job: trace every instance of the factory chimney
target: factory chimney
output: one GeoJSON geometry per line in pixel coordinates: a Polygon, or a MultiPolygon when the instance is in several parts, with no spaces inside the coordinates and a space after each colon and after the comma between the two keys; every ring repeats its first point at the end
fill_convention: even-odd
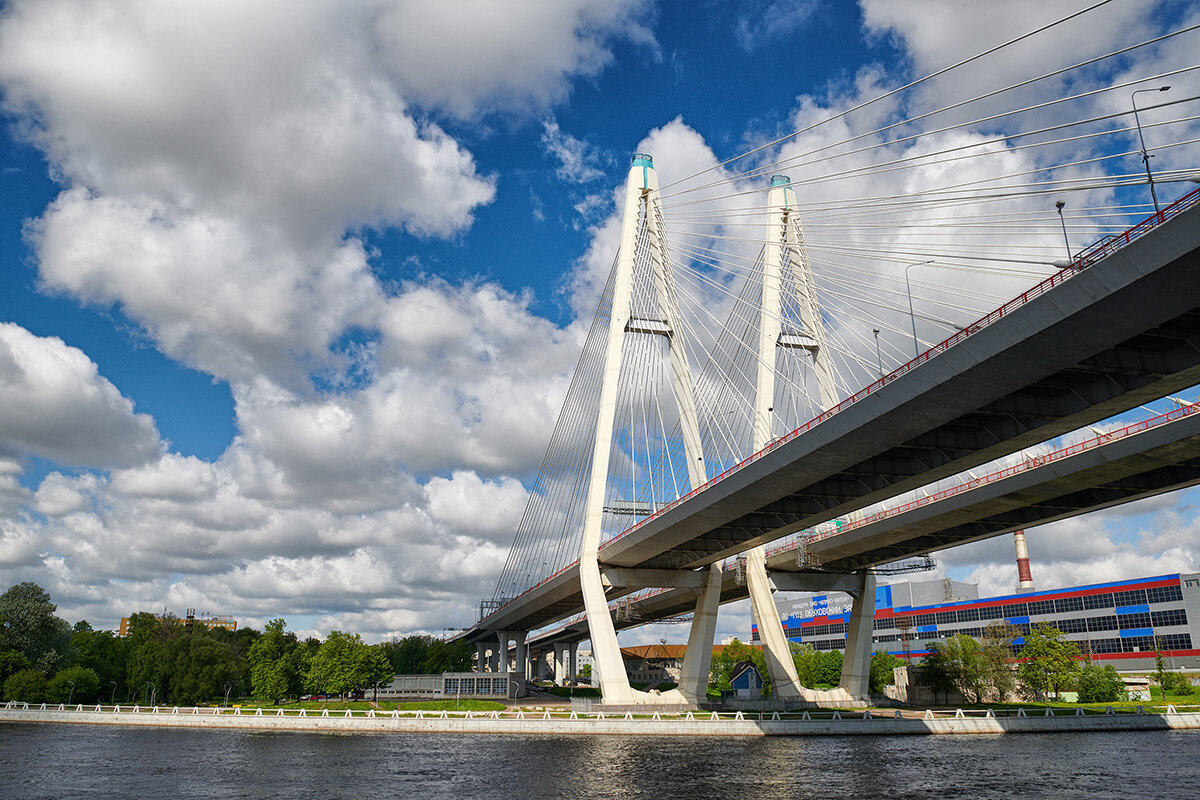
{"type": "Polygon", "coordinates": [[[1017,588],[1018,592],[1032,591],[1034,587],[1031,575],[1029,558],[1024,530],[1014,531],[1014,540],[1016,551],[1019,583],[1017,588]]]}

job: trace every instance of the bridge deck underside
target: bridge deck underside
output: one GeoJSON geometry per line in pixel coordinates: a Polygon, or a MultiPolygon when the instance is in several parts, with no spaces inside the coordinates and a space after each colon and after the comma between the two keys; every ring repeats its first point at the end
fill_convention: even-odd
{"type": "MultiPolygon", "coordinates": [[[[1077,515],[1080,509],[1096,510],[1200,484],[1200,413],[1141,434],[947,498],[896,516],[810,543],[806,559],[820,563],[820,569],[799,566],[793,549],[767,558],[772,571],[825,575],[871,567],[1077,515]]],[[[695,605],[695,590],[677,589],[630,604],[624,627],[688,612],[695,605]]],[[[748,595],[732,570],[723,579],[721,603],[733,602],[748,595]]]]}
{"type": "MultiPolygon", "coordinates": [[[[1200,209],[1192,209],[1049,291],[1011,310],[1008,314],[691,498],[601,548],[600,561],[611,566],[677,569],[696,568],[887,499],[1128,410],[1200,382],[1200,215],[1200,209]]],[[[582,610],[574,569],[512,603],[482,623],[485,630],[530,630],[582,610]]],[[[931,533],[919,549],[877,554],[885,561],[989,535],[980,528],[967,535],[931,533]]],[[[1091,497],[1109,505],[1121,486],[1090,486],[1091,497]]],[[[664,604],[677,590],[646,601],[664,604]]],[[[487,637],[481,628],[466,634],[473,640],[487,637]]],[[[1015,513],[1028,525],[1034,510],[1015,513]]],[[[689,603],[673,613],[691,611],[689,603]]]]}

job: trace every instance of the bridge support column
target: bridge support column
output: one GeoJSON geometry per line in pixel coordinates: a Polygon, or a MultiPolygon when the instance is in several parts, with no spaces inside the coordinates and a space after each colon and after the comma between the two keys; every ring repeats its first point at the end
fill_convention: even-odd
{"type": "Polygon", "coordinates": [[[507,631],[497,631],[497,638],[498,642],[496,650],[496,672],[501,673],[508,672],[508,644],[511,634],[507,631]]]}
{"type": "Polygon", "coordinates": [[[515,679],[517,683],[517,697],[522,697],[527,694],[526,685],[527,676],[529,675],[528,652],[526,645],[527,632],[523,631],[512,632],[515,648],[513,670],[515,679]]]}
{"type": "Polygon", "coordinates": [[[481,673],[486,671],[487,661],[487,653],[486,644],[482,642],[476,642],[476,671],[481,673]]]}
{"type": "Polygon", "coordinates": [[[556,686],[563,686],[565,679],[565,656],[564,647],[560,644],[554,645],[553,656],[554,682],[556,686]]]}
{"type": "Polygon", "coordinates": [[[715,637],[722,582],[722,571],[720,563],[713,563],[708,569],[707,580],[698,597],[681,672],[678,691],[689,701],[695,702],[706,698],[711,665],[712,649],[715,637]]]}
{"type": "Polygon", "coordinates": [[[773,597],[773,588],[766,571],[765,548],[760,545],[747,552],[746,579],[755,618],[774,695],[781,699],[802,699],[804,695],[791,653],[787,638],[784,633],[773,597]]]}
{"type": "Polygon", "coordinates": [[[843,689],[855,699],[866,699],[869,695],[870,664],[874,613],[876,580],[874,574],[864,570],[861,574],[861,588],[856,592],[851,592],[853,599],[840,684],[843,689]]]}
{"type": "Polygon", "coordinates": [[[578,655],[578,642],[574,642],[569,645],[568,664],[568,671],[567,680],[575,680],[578,674],[578,665],[577,661],[578,655]]]}

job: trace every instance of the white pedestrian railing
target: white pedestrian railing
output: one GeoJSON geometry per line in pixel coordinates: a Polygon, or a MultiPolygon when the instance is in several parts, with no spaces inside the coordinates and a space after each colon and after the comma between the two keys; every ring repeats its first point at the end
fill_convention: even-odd
{"type": "Polygon", "coordinates": [[[507,720],[571,720],[590,721],[615,720],[659,722],[681,721],[744,722],[785,722],[808,721],[988,719],[1003,718],[1064,717],[1200,713],[1200,705],[1153,707],[1142,706],[1034,707],[956,709],[799,709],[783,711],[692,711],[665,713],[654,709],[610,711],[559,707],[542,707],[499,711],[395,709],[391,710],[343,710],[337,715],[324,708],[319,715],[310,715],[307,709],[217,707],[103,706],[31,704],[23,701],[8,701],[0,707],[0,717],[6,711],[45,713],[49,716],[63,713],[97,715],[204,715],[242,717],[273,717],[353,719],[390,719],[486,721],[507,720]]]}

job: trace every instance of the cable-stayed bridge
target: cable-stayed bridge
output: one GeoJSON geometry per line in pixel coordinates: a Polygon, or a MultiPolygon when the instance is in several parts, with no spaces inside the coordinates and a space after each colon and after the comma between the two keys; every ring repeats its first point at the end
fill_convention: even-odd
{"type": "Polygon", "coordinates": [[[1038,103],[1018,99],[1040,81],[1079,80],[1110,60],[1196,31],[1195,25],[988,93],[904,118],[853,125],[850,114],[897,94],[893,91],[751,151],[773,153],[739,172],[724,162],[661,186],[651,156],[635,155],[627,179],[617,254],[605,280],[595,279],[597,311],[498,584],[465,637],[506,665],[511,642],[521,674],[530,632],[541,642],[581,638],[579,626],[557,633],[543,629],[582,613],[606,703],[693,702],[704,697],[718,604],[748,596],[758,621],[774,691],[783,698],[844,699],[865,694],[875,570],[912,555],[1194,484],[1200,445],[1190,405],[1135,431],[1111,420],[1200,383],[1200,214],[1195,191],[1160,208],[1155,182],[1166,196],[1197,173],[1166,159],[1152,174],[1136,95],[1171,90],[1148,81],[1176,80],[1175,96],[1140,107],[1161,152],[1198,142],[1196,119],[1177,108],[1199,98],[1191,64],[1038,103]],[[842,688],[822,696],[799,685],[771,597],[774,590],[836,588],[854,595],[842,688]],[[693,615],[680,689],[662,698],[636,693],[628,685],[616,640],[617,627],[689,613],[693,615]],[[1134,113],[1112,110],[1112,93],[1130,90],[1134,113]],[[1062,453],[1094,425],[1104,425],[1081,452],[1062,453]],[[1138,155],[1145,173],[1113,167],[1138,155]],[[908,499],[919,491],[937,502],[908,499]],[[1019,100],[998,106],[1007,91],[1019,100]],[[1080,237],[1097,243],[1079,252],[1080,237]]]}
{"type": "MultiPolygon", "coordinates": [[[[902,367],[633,524],[596,548],[592,563],[605,617],[612,597],[648,586],[673,587],[703,602],[753,594],[752,563],[746,565],[745,591],[728,591],[721,569],[705,569],[725,558],[829,521],[1200,383],[1200,284],[1194,273],[1200,262],[1200,212],[1193,192],[1142,228],[1081,255],[1072,265],[902,367]]],[[[476,642],[544,626],[586,607],[582,559],[501,602],[466,635],[476,642]]],[[[939,521],[921,531],[942,539],[909,538],[909,549],[871,539],[869,526],[825,538],[809,547],[827,569],[839,570],[835,584],[873,600],[873,579],[864,568],[947,545],[949,525],[939,521]]],[[[1163,428],[1147,446],[1181,445],[1166,460],[1181,469],[1156,485],[1171,488],[1197,482],[1193,458],[1200,457],[1195,417],[1189,415],[1163,428]]],[[[1088,496],[1095,475],[1083,470],[1065,489],[1080,487],[1080,496],[1045,518],[1059,518],[1161,490],[1153,487],[1088,496]]],[[[1109,446],[1119,450],[1117,474],[1152,464],[1157,451],[1128,445],[1134,437],[1121,437],[1109,446]]],[[[651,327],[632,314],[611,326],[628,335],[651,327]]],[[[790,582],[788,588],[830,588],[828,573],[790,582]]],[[[994,521],[993,533],[1028,525],[1026,516],[994,521]]],[[[631,184],[645,181],[645,160],[631,171],[631,184]]],[[[628,514],[607,491],[605,503],[612,514],[628,514]]],[[[1001,487],[989,483],[962,496],[993,494],[1001,487]]],[[[602,645],[593,627],[590,634],[597,663],[602,645]]],[[[971,527],[963,542],[990,534],[971,527]]],[[[681,613],[676,604],[658,609],[661,616],[681,613]]],[[[866,614],[865,647],[869,647],[871,606],[866,614]]],[[[639,613],[643,622],[655,618],[648,606],[639,613]]],[[[601,671],[606,698],[615,694],[601,671]]],[[[902,524],[876,526],[904,533],[902,524]]]]}

